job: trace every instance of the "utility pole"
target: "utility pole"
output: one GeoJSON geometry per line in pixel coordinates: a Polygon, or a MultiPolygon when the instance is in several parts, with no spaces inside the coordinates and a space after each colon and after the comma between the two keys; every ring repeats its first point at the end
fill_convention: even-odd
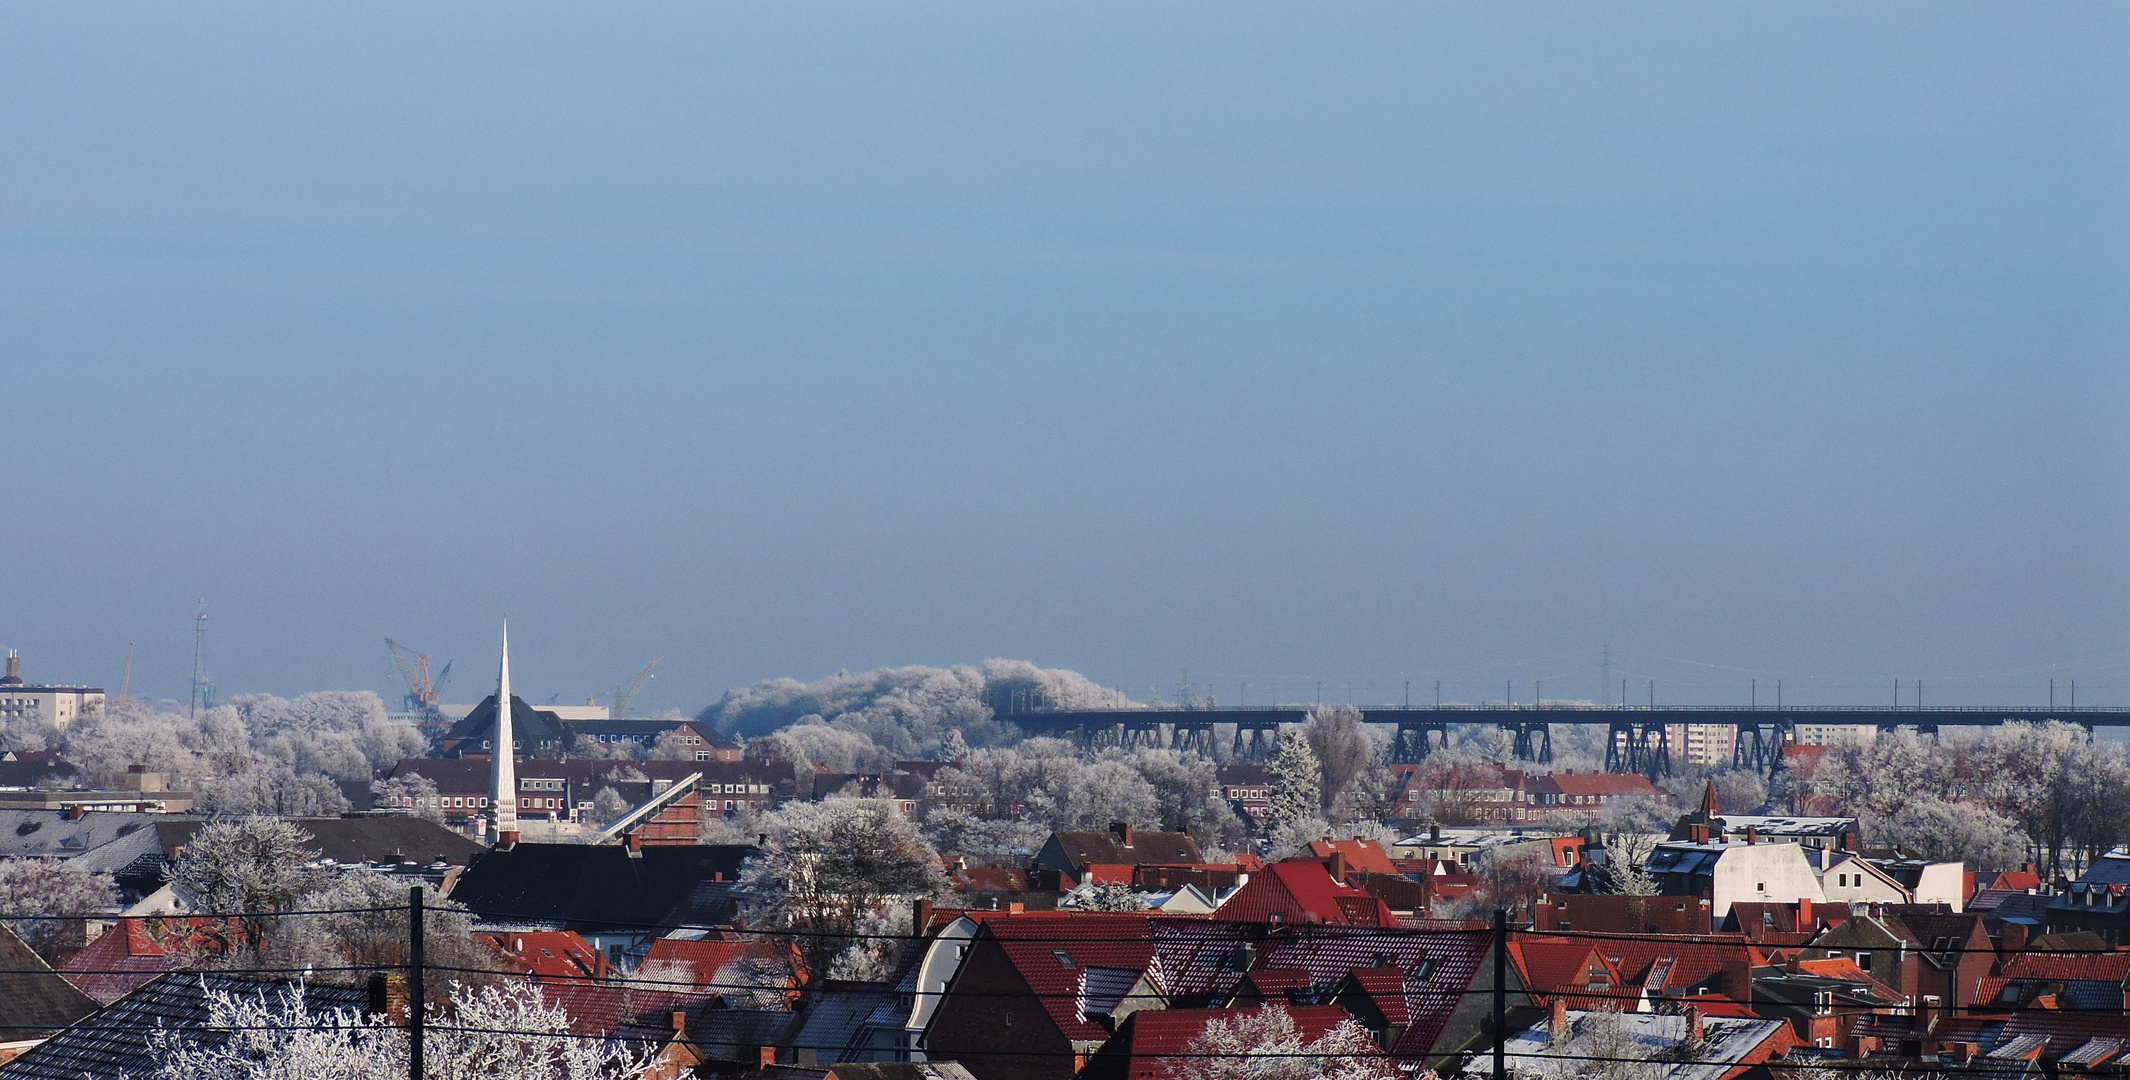
{"type": "Polygon", "coordinates": [[[1404,708],[1410,711],[1411,707],[1410,701],[1411,681],[1407,680],[1404,685],[1404,708]]]}
{"type": "Polygon", "coordinates": [[[1439,712],[1442,704],[1441,685],[1440,680],[1435,680],[1435,700],[1436,708],[1439,712]]]}
{"type": "Polygon", "coordinates": [[[1513,680],[1505,680],[1505,708],[1513,707],[1513,680]]]}
{"type": "Polygon", "coordinates": [[[1782,680],[1778,679],[1776,683],[1777,709],[1779,713],[1782,709],[1782,680]]]}
{"type": "Polygon", "coordinates": [[[1653,679],[1648,681],[1648,692],[1649,708],[1654,710],[1654,688],[1653,679]]]}
{"type": "Polygon", "coordinates": [[[1320,679],[1316,684],[1316,705],[1321,707],[1323,700],[1323,683],[1320,679]]]}
{"type": "Polygon", "coordinates": [[[1749,708],[1753,709],[1757,709],[1757,678],[1750,680],[1749,701],[1749,708]]]}
{"type": "Polygon", "coordinates": [[[407,1021],[409,1036],[409,1080],[424,1080],[425,991],[424,980],[424,941],[425,937],[424,886],[417,884],[410,887],[409,899],[408,1010],[407,1021]]]}
{"type": "Polygon", "coordinates": [[[1601,653],[1601,675],[1600,690],[1601,694],[1609,689],[1611,660],[1610,659],[1610,646],[1608,642],[1603,645],[1601,653]]]}
{"type": "Polygon", "coordinates": [[[200,707],[211,707],[210,693],[204,671],[204,637],[207,620],[202,599],[194,620],[195,642],[195,658],[190,702],[188,710],[188,719],[196,719],[200,707]]]}
{"type": "Polygon", "coordinates": [[[1508,1035],[1506,1028],[1508,945],[1508,923],[1506,910],[1497,908],[1494,913],[1494,957],[1492,1019],[1494,1080],[1508,1080],[1506,1061],[1506,1043],[1508,1035]]]}

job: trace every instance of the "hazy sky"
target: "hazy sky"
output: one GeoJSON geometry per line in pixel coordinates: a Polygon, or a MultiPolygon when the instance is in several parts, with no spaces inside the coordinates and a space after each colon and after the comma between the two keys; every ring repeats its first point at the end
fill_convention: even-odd
{"type": "Polygon", "coordinates": [[[1191,679],[1380,701],[1445,678],[1452,695],[1596,694],[1600,645],[1671,700],[1743,701],[1753,677],[1815,700],[1887,701],[1893,677],[1923,679],[1931,700],[2032,699],[2050,676],[2081,679],[2081,704],[2130,698],[2130,18],[2121,4],[1907,5],[534,5],[11,5],[0,12],[1,644],[24,651],[32,678],[116,684],[128,640],[139,642],[136,693],[185,695],[193,604],[205,597],[221,692],[388,687],[387,634],[460,663],[449,699],[472,700],[492,677],[495,624],[508,613],[527,697],[601,695],[662,653],[647,705],[697,708],[728,684],[881,665],[1022,656],[1146,694],[1191,679]]]}

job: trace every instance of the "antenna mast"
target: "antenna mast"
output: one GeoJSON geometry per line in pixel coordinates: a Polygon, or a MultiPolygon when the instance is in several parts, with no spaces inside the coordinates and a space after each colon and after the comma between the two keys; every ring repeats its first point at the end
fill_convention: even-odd
{"type": "Polygon", "coordinates": [[[204,666],[204,637],[207,621],[203,599],[194,619],[195,645],[195,655],[191,697],[188,712],[188,719],[196,719],[199,708],[212,708],[212,687],[206,678],[204,666]]]}

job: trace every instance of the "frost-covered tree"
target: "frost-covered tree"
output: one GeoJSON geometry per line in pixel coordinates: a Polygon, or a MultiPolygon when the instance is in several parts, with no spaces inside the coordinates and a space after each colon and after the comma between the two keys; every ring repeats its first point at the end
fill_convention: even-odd
{"type": "Polygon", "coordinates": [[[80,927],[70,920],[115,910],[119,893],[112,873],[90,870],[56,860],[29,858],[0,859],[0,912],[28,917],[6,920],[6,925],[48,961],[55,958],[55,947],[70,939],[79,942],[72,932],[80,927]]]}
{"type": "MultiPolygon", "coordinates": [[[[411,884],[405,879],[366,869],[350,869],[324,875],[315,888],[295,900],[292,907],[305,913],[277,919],[261,949],[269,967],[284,970],[320,970],[319,980],[360,985],[370,973],[402,971],[409,958],[411,884]]],[[[433,888],[424,886],[425,962],[463,982],[481,981],[481,973],[501,971],[502,956],[493,948],[474,937],[471,917],[462,906],[442,898],[433,888]]]]}
{"type": "MultiPolygon", "coordinates": [[[[406,1029],[386,1017],[312,1008],[301,983],[284,990],[242,994],[209,989],[205,1024],[156,1029],[147,1034],[158,1080],[403,1080],[409,1071],[406,1029]]],[[[652,1049],[636,1042],[579,1038],[566,1010],[545,1000],[536,986],[455,986],[446,1001],[432,1003],[424,1046],[424,1076],[430,1080],[472,1080],[477,1077],[510,1077],[514,1080],[631,1080],[650,1068],[652,1049]]]]}
{"type": "Polygon", "coordinates": [[[1266,850],[1269,857],[1275,860],[1288,858],[1298,854],[1309,844],[1332,834],[1331,825],[1315,813],[1291,818],[1281,822],[1270,830],[1266,839],[1266,850]]]}
{"type": "Polygon", "coordinates": [[[167,876],[172,885],[197,911],[233,917],[237,932],[218,942],[218,951],[227,956],[241,949],[256,954],[264,948],[279,912],[289,910],[300,896],[318,887],[322,880],[311,835],[293,823],[274,818],[252,818],[203,824],[168,866],[167,876]]]}
{"type": "Polygon", "coordinates": [[[972,750],[966,739],[958,729],[948,730],[939,753],[939,761],[958,762],[965,760],[972,750]]]}
{"type": "Polygon", "coordinates": [[[823,977],[834,970],[843,953],[853,946],[860,924],[889,905],[941,894],[947,887],[935,853],[890,800],[833,797],[818,803],[794,802],[762,818],[767,847],[747,861],[741,883],[763,898],[763,914],[780,927],[801,931],[798,942],[809,977],[823,977]]]}
{"type": "Polygon", "coordinates": [[[1321,765],[1305,736],[1300,731],[1281,729],[1269,767],[1272,780],[1272,793],[1266,817],[1271,830],[1298,819],[1319,817],[1323,806],[1321,765]]]}
{"type": "Polygon", "coordinates": [[[1088,883],[1081,885],[1060,901],[1060,906],[1072,910],[1107,912],[1129,912],[1146,910],[1148,906],[1145,897],[1126,883],[1088,883]]]}
{"type": "Polygon", "coordinates": [[[1354,779],[1378,760],[1382,748],[1376,737],[1369,733],[1359,709],[1352,706],[1321,707],[1313,710],[1304,726],[1304,734],[1321,767],[1322,809],[1329,809],[1354,779]]]}
{"type": "Polygon", "coordinates": [[[1130,708],[1133,704],[1121,693],[1100,687],[1074,672],[1042,669],[1025,661],[990,660],[974,665],[882,669],[854,675],[845,673],[812,682],[782,679],[728,692],[698,717],[730,732],[751,737],[777,731],[813,714],[838,727],[864,734],[894,756],[912,757],[937,751],[949,731],[959,731],[972,746],[994,745],[1011,740],[1010,712],[1016,708],[1130,708]]]}
{"type": "Polygon", "coordinates": [[[435,822],[441,822],[443,817],[436,784],[427,777],[416,772],[401,776],[371,781],[370,788],[375,805],[381,808],[406,809],[411,815],[435,822]]]}
{"type": "Polygon", "coordinates": [[[1999,870],[2015,868],[2025,860],[2028,846],[2017,824],[1982,805],[1931,798],[1912,801],[1886,822],[1879,832],[1879,840],[1900,849],[1903,854],[1938,861],[1961,861],[1974,870],[1999,870]]]}
{"type": "Polygon", "coordinates": [[[1163,829],[1188,832],[1208,843],[1231,842],[1242,838],[1246,826],[1223,795],[1216,763],[1199,753],[1149,748],[1135,751],[1126,760],[1152,788],[1157,802],[1156,818],[1163,829]]]}
{"type": "Polygon", "coordinates": [[[1306,1039],[1286,1006],[1275,1004],[1252,1010],[1238,1010],[1210,1019],[1185,1048],[1185,1052],[1167,1064],[1167,1080],[1394,1080],[1399,1074],[1395,1064],[1384,1055],[1369,1032],[1353,1020],[1343,1020],[1313,1040],[1306,1039]]]}

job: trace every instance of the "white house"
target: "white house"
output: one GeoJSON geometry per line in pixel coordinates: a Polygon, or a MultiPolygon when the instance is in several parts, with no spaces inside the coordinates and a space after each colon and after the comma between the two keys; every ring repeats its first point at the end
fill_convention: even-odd
{"type": "Polygon", "coordinates": [[[1956,913],[1965,910],[1965,871],[1963,862],[1928,862],[1920,859],[1874,860],[1846,851],[1814,850],[1807,855],[1820,879],[1826,900],[1833,903],[1877,904],[1945,903],[1956,913]]]}
{"type": "Polygon", "coordinates": [[[1712,917],[1721,921],[1735,902],[1791,903],[1805,897],[1820,903],[1828,899],[1801,844],[1742,842],[1721,839],[1678,841],[1657,845],[1645,867],[1657,880],[1664,895],[1698,896],[1710,900],[1712,917]]]}

